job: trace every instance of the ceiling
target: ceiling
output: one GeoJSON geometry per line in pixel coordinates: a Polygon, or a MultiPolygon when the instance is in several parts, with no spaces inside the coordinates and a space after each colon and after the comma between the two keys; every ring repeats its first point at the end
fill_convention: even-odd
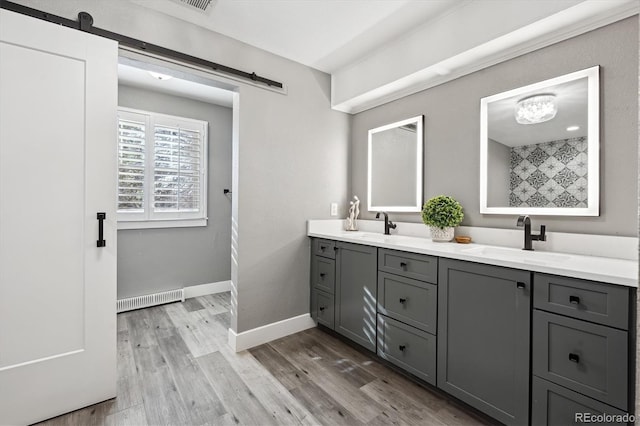
{"type": "MultiPolygon", "coordinates": [[[[146,89],[159,92],[224,106],[231,107],[233,103],[233,92],[216,87],[206,82],[196,82],[174,75],[169,79],[159,79],[155,77],[147,70],[131,65],[120,63],[118,66],[118,78],[119,84],[146,89]]],[[[156,70],[167,76],[176,73],[168,69],[159,69],[155,66],[156,70]]]]}
{"type": "Polygon", "coordinates": [[[344,112],[357,113],[448,81],[637,14],[640,4],[639,0],[210,0],[208,7],[203,11],[185,3],[208,0],[121,0],[123,4],[145,8],[224,35],[331,75],[331,108],[344,112]]]}
{"type": "Polygon", "coordinates": [[[448,12],[467,0],[246,0],[213,0],[205,12],[184,4],[179,0],[130,0],[135,3],[225,35],[270,52],[325,72],[331,73],[368,54],[386,42],[396,39],[415,28],[448,12]]]}

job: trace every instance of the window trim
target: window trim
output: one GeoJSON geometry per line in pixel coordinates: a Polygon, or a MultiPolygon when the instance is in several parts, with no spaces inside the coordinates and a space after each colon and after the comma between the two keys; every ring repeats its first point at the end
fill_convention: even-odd
{"type": "MultiPolygon", "coordinates": [[[[118,229],[139,229],[206,226],[208,219],[207,213],[208,193],[208,122],[201,120],[118,106],[118,124],[121,119],[138,122],[145,122],[145,168],[143,206],[143,211],[138,213],[117,211],[118,229]],[[184,125],[189,128],[202,132],[200,171],[200,210],[196,212],[157,212],[153,211],[155,157],[154,153],[155,141],[155,125],[174,126],[184,125]]],[[[115,142],[119,144],[119,140],[115,142]]]]}

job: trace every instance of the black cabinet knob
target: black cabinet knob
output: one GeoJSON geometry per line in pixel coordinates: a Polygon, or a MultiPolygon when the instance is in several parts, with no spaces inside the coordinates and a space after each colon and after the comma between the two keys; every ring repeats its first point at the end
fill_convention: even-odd
{"type": "Polygon", "coordinates": [[[320,277],[323,278],[326,276],[326,273],[320,273],[320,277]]]}
{"type": "Polygon", "coordinates": [[[580,298],[577,296],[571,296],[573,295],[569,296],[569,302],[572,304],[576,305],[580,304],[580,298]]]}
{"type": "Polygon", "coordinates": [[[580,358],[578,354],[570,353],[569,354],[568,359],[573,362],[578,363],[580,358]]]}
{"type": "Polygon", "coordinates": [[[324,252],[326,250],[326,246],[320,246],[320,251],[324,252]]]}
{"type": "Polygon", "coordinates": [[[407,263],[405,262],[400,262],[400,267],[404,269],[406,269],[407,265],[407,263]]]}
{"type": "Polygon", "coordinates": [[[399,298],[399,303],[403,304],[406,303],[407,299],[405,298],[399,298]]]}
{"type": "Polygon", "coordinates": [[[526,284],[523,282],[517,282],[516,285],[517,288],[520,289],[524,289],[526,288],[526,284]]]}
{"type": "Polygon", "coordinates": [[[406,348],[406,346],[404,345],[399,345],[399,347],[398,347],[400,351],[404,351],[406,348]]]}
{"type": "Polygon", "coordinates": [[[321,311],[321,312],[325,310],[327,308],[325,307],[319,307],[319,311],[321,311]]]}

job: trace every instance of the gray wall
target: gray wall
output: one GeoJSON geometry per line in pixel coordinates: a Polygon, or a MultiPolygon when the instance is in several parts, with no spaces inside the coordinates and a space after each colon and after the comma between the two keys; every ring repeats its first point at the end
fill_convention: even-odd
{"type": "MultiPolygon", "coordinates": [[[[600,84],[601,106],[601,216],[592,218],[535,217],[534,224],[546,223],[548,231],[637,236],[638,72],[638,18],[635,16],[622,21],[513,59],[354,116],[352,126],[351,175],[351,193],[358,195],[366,206],[367,130],[381,125],[421,114],[425,114],[425,199],[440,194],[447,194],[459,200],[465,211],[464,225],[503,228],[515,228],[515,216],[485,215],[479,214],[479,160],[480,98],[596,65],[601,65],[600,84]]],[[[420,214],[393,214],[393,220],[421,222],[420,214]]],[[[372,219],[374,214],[364,211],[363,218],[372,219]]]]}
{"type": "Polygon", "coordinates": [[[75,20],[81,10],[93,15],[95,26],[226,65],[284,82],[288,93],[284,95],[238,82],[239,104],[236,114],[238,121],[234,162],[237,166],[236,185],[233,189],[232,224],[232,277],[235,287],[232,292],[233,310],[231,329],[240,332],[309,312],[309,243],[306,233],[306,219],[329,219],[330,202],[340,202],[339,213],[345,217],[347,196],[350,115],[330,110],[331,81],[329,75],[180,20],[129,2],[90,0],[18,0],[19,3],[75,20]]]}
{"type": "Polygon", "coordinates": [[[309,312],[309,243],[306,233],[306,219],[330,219],[330,202],[340,202],[339,214],[345,217],[348,185],[349,115],[330,110],[330,76],[326,74],[177,19],[128,2],[108,2],[97,0],[18,0],[21,3],[75,20],[79,11],[86,11],[94,17],[94,26],[124,34],[189,54],[285,82],[288,94],[283,95],[239,82],[238,127],[234,161],[237,165],[237,184],[233,189],[233,230],[235,273],[232,265],[235,288],[232,292],[234,311],[231,321],[231,329],[240,332],[309,312]]]}
{"type": "Polygon", "coordinates": [[[120,106],[208,121],[208,196],[207,210],[209,219],[206,227],[123,230],[118,231],[118,297],[123,298],[194,285],[231,280],[231,199],[222,193],[224,188],[231,188],[232,140],[232,109],[225,107],[139,88],[120,85],[118,96],[120,106]]]}

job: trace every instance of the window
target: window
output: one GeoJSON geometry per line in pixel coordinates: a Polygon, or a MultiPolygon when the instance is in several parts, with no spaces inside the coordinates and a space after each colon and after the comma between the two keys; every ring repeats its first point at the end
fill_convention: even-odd
{"type": "Polygon", "coordinates": [[[207,135],[208,122],[125,108],[118,109],[118,228],[123,229],[193,226],[206,226],[207,135]]]}

